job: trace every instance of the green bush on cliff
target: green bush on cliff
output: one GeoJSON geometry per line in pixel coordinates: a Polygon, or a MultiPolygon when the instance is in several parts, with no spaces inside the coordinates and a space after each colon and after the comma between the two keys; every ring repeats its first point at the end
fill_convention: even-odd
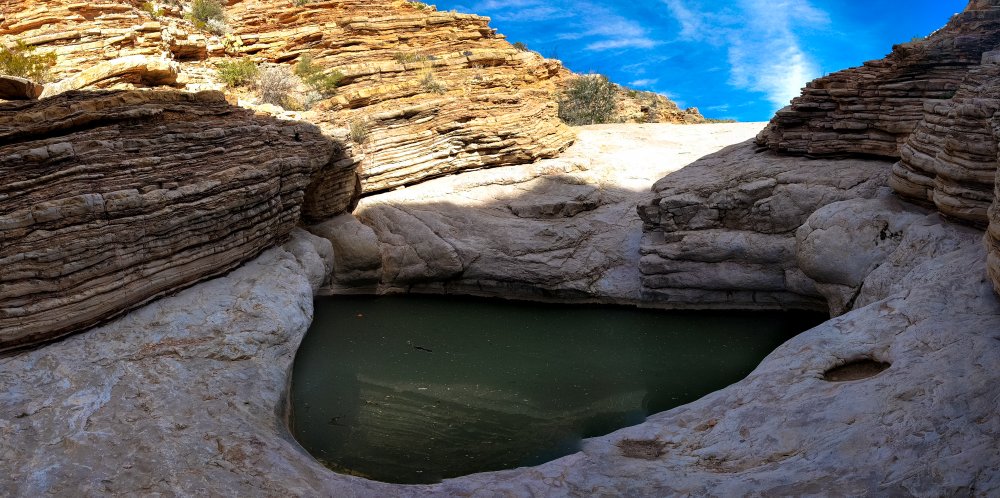
{"type": "Polygon", "coordinates": [[[191,9],[189,17],[198,29],[206,30],[218,35],[222,34],[226,31],[225,18],[225,14],[223,4],[218,0],[193,0],[191,4],[191,9]]]}
{"type": "Polygon", "coordinates": [[[216,69],[221,80],[228,86],[232,88],[248,85],[253,82],[259,73],[259,69],[256,63],[249,59],[241,58],[239,59],[226,60],[216,64],[216,69]]]}
{"type": "Polygon", "coordinates": [[[56,62],[56,54],[52,52],[38,54],[34,53],[35,48],[21,41],[16,41],[11,48],[0,43],[0,74],[30,79],[39,82],[46,82],[49,78],[49,71],[56,62]]]}
{"type": "Polygon", "coordinates": [[[606,76],[598,74],[580,76],[572,81],[562,96],[559,100],[559,117],[566,123],[573,126],[608,123],[613,121],[615,110],[615,101],[616,87],[606,76]]]}
{"type": "Polygon", "coordinates": [[[312,56],[304,54],[294,68],[294,73],[308,86],[314,91],[325,97],[328,97],[336,93],[336,90],[344,76],[340,71],[333,71],[329,73],[325,73],[322,68],[314,64],[312,56]]]}

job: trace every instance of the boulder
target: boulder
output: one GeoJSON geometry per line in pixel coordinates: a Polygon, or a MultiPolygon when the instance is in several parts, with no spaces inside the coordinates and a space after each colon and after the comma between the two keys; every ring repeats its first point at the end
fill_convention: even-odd
{"type": "Polygon", "coordinates": [[[0,100],[29,100],[39,98],[45,87],[28,79],[0,74],[0,100]]]}

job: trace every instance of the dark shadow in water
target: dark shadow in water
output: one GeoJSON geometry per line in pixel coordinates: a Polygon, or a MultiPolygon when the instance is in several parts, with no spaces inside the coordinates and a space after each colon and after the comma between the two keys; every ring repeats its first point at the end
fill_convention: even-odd
{"type": "Polygon", "coordinates": [[[580,440],[642,422],[647,415],[687,403],[743,378],[770,352],[792,336],[821,322],[825,318],[814,313],[758,312],[677,312],[602,306],[558,305],[451,297],[324,297],[316,301],[316,318],[299,351],[293,375],[293,429],[297,438],[312,454],[336,471],[397,483],[427,483],[476,472],[534,465],[577,451],[580,440]]]}

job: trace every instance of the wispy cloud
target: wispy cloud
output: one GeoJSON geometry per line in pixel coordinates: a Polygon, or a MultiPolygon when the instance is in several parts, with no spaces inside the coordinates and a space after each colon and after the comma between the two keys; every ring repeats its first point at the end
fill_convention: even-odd
{"type": "Polygon", "coordinates": [[[660,81],[657,79],[638,79],[629,83],[629,86],[638,87],[649,87],[657,84],[660,81]]]}
{"type": "Polygon", "coordinates": [[[710,13],[693,9],[693,0],[662,0],[681,27],[679,38],[688,41],[722,41],[727,47],[730,75],[729,84],[737,88],[763,93],[776,109],[783,107],[799,94],[802,86],[819,75],[818,66],[803,49],[795,32],[796,28],[811,29],[828,25],[830,20],[826,12],[812,6],[808,0],[740,0],[736,5],[736,13],[710,13]]]}

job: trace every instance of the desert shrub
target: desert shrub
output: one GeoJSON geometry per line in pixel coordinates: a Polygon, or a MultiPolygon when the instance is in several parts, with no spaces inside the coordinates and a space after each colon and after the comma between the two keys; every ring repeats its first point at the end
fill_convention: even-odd
{"type": "Polygon", "coordinates": [[[360,145],[367,141],[369,133],[369,129],[366,122],[359,120],[354,120],[349,123],[349,138],[355,143],[360,145]]]}
{"type": "Polygon", "coordinates": [[[0,74],[25,78],[43,83],[49,79],[49,70],[55,65],[57,58],[54,52],[35,54],[35,47],[28,45],[21,41],[16,41],[12,48],[0,44],[0,74]]]}
{"type": "Polygon", "coordinates": [[[616,86],[608,80],[606,76],[598,74],[580,76],[572,81],[559,101],[559,116],[565,123],[575,126],[579,125],[598,124],[611,122],[614,116],[616,86]]]}
{"type": "Polygon", "coordinates": [[[322,68],[312,63],[313,59],[310,55],[303,55],[295,66],[294,73],[308,86],[314,91],[325,97],[335,94],[336,90],[344,76],[340,71],[333,71],[329,73],[324,73],[322,68]]]}
{"type": "Polygon", "coordinates": [[[513,48],[514,48],[519,51],[524,52],[529,50],[527,46],[522,42],[518,41],[513,44],[513,48]]]}
{"type": "Polygon", "coordinates": [[[246,58],[241,58],[222,61],[216,64],[216,70],[221,80],[228,86],[233,88],[248,85],[252,83],[261,71],[255,62],[246,58]]]}
{"type": "Polygon", "coordinates": [[[260,70],[255,83],[257,92],[262,101],[271,104],[294,110],[300,110],[305,104],[292,97],[298,85],[297,77],[284,66],[270,66],[260,70]]]}
{"type": "Polygon", "coordinates": [[[443,94],[447,92],[447,87],[435,79],[432,73],[428,72],[420,82],[423,89],[428,92],[440,94],[443,94]]]}
{"type": "Polygon", "coordinates": [[[410,52],[401,52],[394,55],[395,60],[400,63],[409,63],[422,62],[428,60],[427,56],[410,52]]]}
{"type": "Polygon", "coordinates": [[[191,7],[190,18],[197,28],[209,31],[213,33],[221,35],[226,31],[224,7],[219,0],[192,0],[191,7]]]}
{"type": "Polygon", "coordinates": [[[300,7],[312,2],[314,0],[294,0],[294,5],[300,7]]]}
{"type": "Polygon", "coordinates": [[[141,6],[142,10],[148,13],[154,19],[159,18],[164,12],[156,6],[152,1],[146,1],[141,6]]]}

